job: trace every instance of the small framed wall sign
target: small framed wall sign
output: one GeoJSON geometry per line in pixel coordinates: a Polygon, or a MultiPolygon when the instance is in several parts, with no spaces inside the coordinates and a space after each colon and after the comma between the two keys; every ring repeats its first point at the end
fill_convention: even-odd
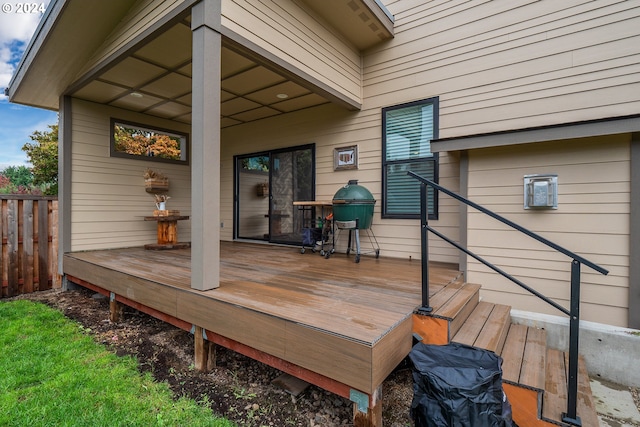
{"type": "Polygon", "coordinates": [[[358,152],[357,145],[351,145],[353,146],[348,146],[334,149],[334,170],[350,170],[358,168],[358,152]]]}

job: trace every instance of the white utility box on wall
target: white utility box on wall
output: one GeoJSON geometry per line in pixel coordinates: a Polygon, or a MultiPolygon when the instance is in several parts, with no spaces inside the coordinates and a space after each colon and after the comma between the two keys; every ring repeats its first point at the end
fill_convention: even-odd
{"type": "Polygon", "coordinates": [[[557,175],[553,174],[533,174],[524,176],[524,209],[557,209],[558,205],[558,200],[557,175]]]}

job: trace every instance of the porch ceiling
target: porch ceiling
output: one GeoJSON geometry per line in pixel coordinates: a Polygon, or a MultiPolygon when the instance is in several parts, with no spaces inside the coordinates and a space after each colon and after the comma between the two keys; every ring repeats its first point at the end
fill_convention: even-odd
{"type": "MultiPolygon", "coordinates": [[[[73,94],[74,97],[187,123],[191,122],[191,55],[192,35],[189,21],[185,20],[172,27],[73,94]]],[[[221,124],[223,128],[322,104],[330,101],[223,45],[221,61],[221,124]]]]}

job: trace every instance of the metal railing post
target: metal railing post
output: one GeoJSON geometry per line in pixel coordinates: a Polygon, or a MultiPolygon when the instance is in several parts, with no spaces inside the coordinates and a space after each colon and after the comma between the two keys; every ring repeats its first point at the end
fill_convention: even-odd
{"type": "Polygon", "coordinates": [[[424,314],[432,312],[432,308],[429,304],[429,278],[428,255],[428,215],[427,192],[427,186],[425,183],[421,183],[420,188],[420,197],[421,233],[421,255],[422,277],[422,306],[418,309],[418,313],[424,314]]]}
{"type": "Polygon", "coordinates": [[[582,423],[577,414],[578,376],[579,344],[580,277],[581,263],[606,276],[609,271],[582,257],[503,217],[413,172],[409,171],[408,174],[421,182],[421,223],[422,257],[423,269],[422,276],[423,284],[422,307],[417,311],[427,313],[433,309],[429,307],[428,286],[429,275],[427,262],[428,254],[428,230],[452,245],[508,279],[570,317],[569,333],[570,335],[567,386],[567,412],[562,414],[562,421],[581,427],[582,423]],[[428,184],[436,191],[440,191],[465,204],[499,221],[555,250],[572,258],[571,271],[571,297],[569,310],[547,297],[531,288],[507,273],[428,226],[427,195],[426,185],[428,184]]]}
{"type": "Polygon", "coordinates": [[[580,262],[574,259],[571,264],[571,282],[570,323],[569,362],[567,383],[567,412],[562,415],[562,421],[575,425],[582,426],[581,419],[577,415],[578,373],[579,339],[579,322],[580,300],[580,262]]]}

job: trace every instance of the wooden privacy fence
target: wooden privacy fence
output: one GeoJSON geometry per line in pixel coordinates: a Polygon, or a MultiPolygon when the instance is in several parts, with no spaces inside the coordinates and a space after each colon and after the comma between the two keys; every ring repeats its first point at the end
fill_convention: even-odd
{"type": "Polygon", "coordinates": [[[1,242],[0,265],[0,276],[2,280],[1,293],[2,298],[15,296],[20,294],[60,287],[62,278],[58,274],[58,202],[56,197],[21,195],[0,195],[0,234],[1,242]]]}

